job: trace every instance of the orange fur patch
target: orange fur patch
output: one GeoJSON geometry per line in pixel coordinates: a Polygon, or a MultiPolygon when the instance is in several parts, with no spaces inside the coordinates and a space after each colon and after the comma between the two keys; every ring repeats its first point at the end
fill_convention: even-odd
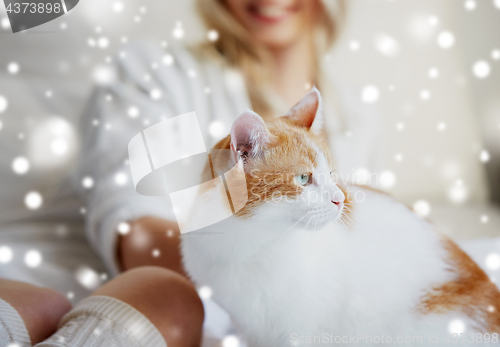
{"type": "Polygon", "coordinates": [[[481,268],[463,251],[452,241],[446,237],[443,237],[443,244],[449,255],[448,262],[452,267],[452,271],[457,276],[455,280],[440,285],[432,289],[428,294],[424,296],[418,307],[419,311],[423,313],[444,313],[450,311],[457,311],[462,313],[475,320],[481,327],[484,333],[488,332],[491,333],[495,332],[500,333],[500,293],[496,287],[481,268]]]}
{"type": "MultiPolygon", "coordinates": [[[[303,187],[296,183],[294,177],[299,174],[312,172],[317,165],[317,155],[315,145],[323,152],[329,165],[333,170],[334,164],[328,145],[323,136],[314,134],[306,128],[298,126],[291,120],[282,117],[265,121],[268,129],[272,136],[272,140],[263,151],[262,155],[249,159],[245,170],[247,182],[248,200],[244,207],[235,214],[243,218],[251,216],[254,209],[266,202],[271,200],[285,197],[294,198],[302,193],[303,187]]],[[[214,178],[214,174],[230,169],[235,164],[226,157],[228,156],[215,153],[210,156],[210,162],[206,167],[204,173],[204,181],[214,178]]],[[[214,150],[221,149],[230,150],[231,139],[229,135],[214,146],[214,150]]],[[[345,200],[346,213],[350,214],[351,201],[345,200]]],[[[341,187],[347,199],[348,195],[345,189],[341,187]]]]}
{"type": "Polygon", "coordinates": [[[315,149],[308,140],[317,143],[317,138],[305,128],[297,126],[285,118],[277,118],[267,122],[268,129],[273,136],[273,140],[264,151],[262,155],[249,160],[247,179],[248,195],[248,201],[244,208],[238,212],[238,216],[243,217],[251,216],[253,210],[264,203],[273,199],[288,198],[295,198],[302,193],[303,187],[296,183],[294,177],[302,173],[310,173],[317,165],[317,154],[315,149]]]}

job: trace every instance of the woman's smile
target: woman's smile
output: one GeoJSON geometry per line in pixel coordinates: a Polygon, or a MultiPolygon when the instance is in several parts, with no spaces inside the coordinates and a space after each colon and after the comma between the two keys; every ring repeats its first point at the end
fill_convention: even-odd
{"type": "Polygon", "coordinates": [[[299,10],[299,6],[292,4],[285,4],[273,2],[255,2],[248,5],[247,8],[248,11],[252,17],[264,23],[273,24],[285,20],[291,16],[291,15],[299,10]]]}
{"type": "Polygon", "coordinates": [[[302,40],[305,33],[311,33],[317,24],[317,19],[321,10],[321,6],[318,0],[225,0],[225,4],[236,20],[242,24],[257,43],[262,46],[272,49],[287,47],[296,44],[302,40]]]}

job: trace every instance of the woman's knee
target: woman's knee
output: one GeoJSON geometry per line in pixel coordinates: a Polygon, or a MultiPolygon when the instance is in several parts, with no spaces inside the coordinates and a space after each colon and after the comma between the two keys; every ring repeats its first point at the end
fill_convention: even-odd
{"type": "Polygon", "coordinates": [[[25,283],[0,279],[0,297],[16,309],[23,320],[30,337],[32,344],[39,343],[51,335],[56,331],[60,319],[71,309],[71,305],[65,296],[52,289],[38,287],[25,283]]]}
{"type": "Polygon", "coordinates": [[[104,295],[116,298],[130,305],[146,316],[158,329],[165,339],[169,347],[186,346],[198,346],[201,340],[202,326],[204,317],[203,306],[193,285],[184,277],[170,270],[158,267],[139,267],[128,271],[122,274],[96,291],[93,295],[104,295]]]}

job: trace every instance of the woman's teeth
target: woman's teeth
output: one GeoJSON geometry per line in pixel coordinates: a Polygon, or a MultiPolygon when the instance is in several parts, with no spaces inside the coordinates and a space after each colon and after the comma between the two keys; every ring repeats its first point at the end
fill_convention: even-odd
{"type": "Polygon", "coordinates": [[[286,9],[280,8],[282,7],[272,6],[258,6],[257,9],[257,13],[262,16],[272,18],[278,18],[283,16],[287,13],[286,9]]]}

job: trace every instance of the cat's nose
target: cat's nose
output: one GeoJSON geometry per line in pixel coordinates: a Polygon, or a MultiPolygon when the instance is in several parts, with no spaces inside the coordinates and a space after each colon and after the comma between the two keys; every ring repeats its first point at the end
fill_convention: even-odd
{"type": "Polygon", "coordinates": [[[339,190],[335,192],[331,201],[334,204],[339,207],[340,207],[345,200],[345,196],[343,192],[340,190],[339,190]]]}

